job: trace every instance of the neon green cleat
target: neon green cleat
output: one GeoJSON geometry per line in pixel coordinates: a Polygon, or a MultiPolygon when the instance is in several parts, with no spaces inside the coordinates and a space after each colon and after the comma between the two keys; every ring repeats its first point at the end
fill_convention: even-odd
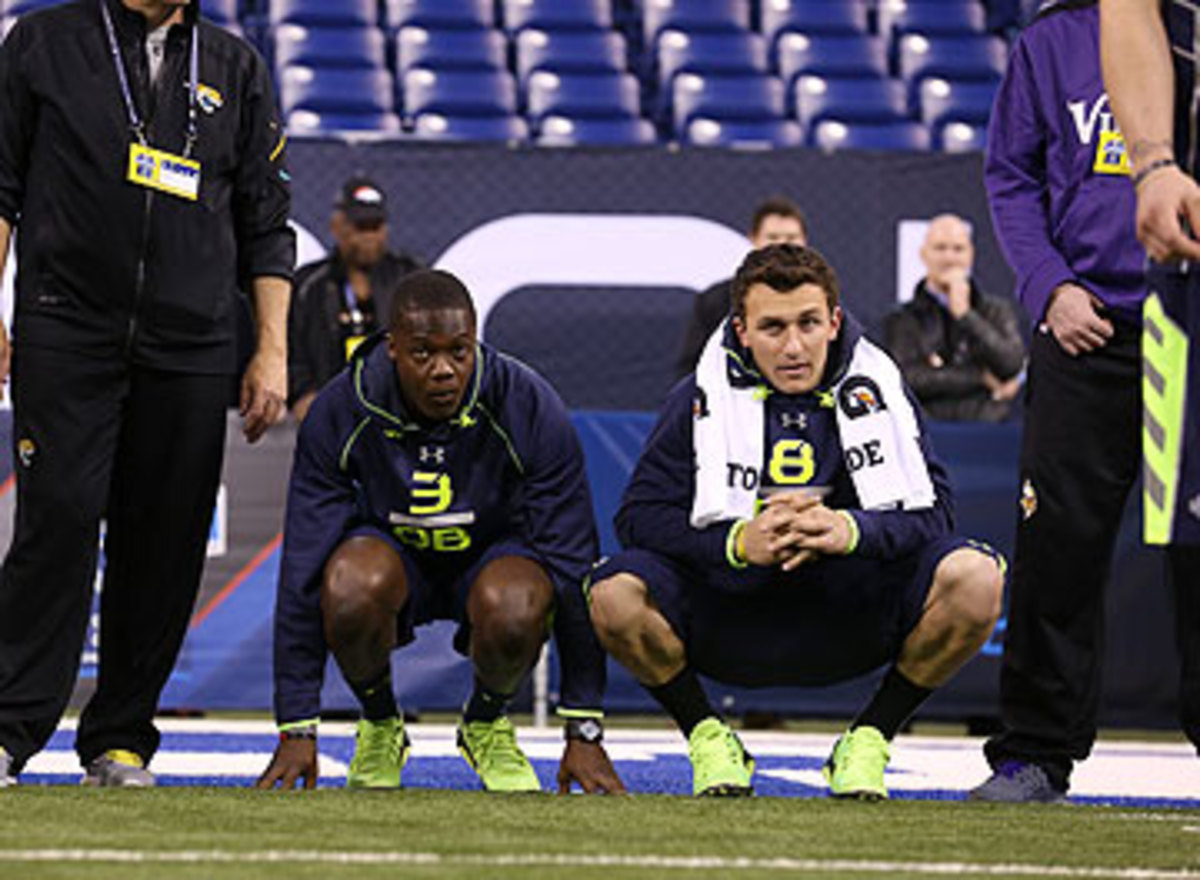
{"type": "Polygon", "coordinates": [[[752,778],[755,766],[754,760],[746,751],[737,735],[724,722],[712,716],[700,722],[693,730],[688,739],[689,755],[693,770],[693,791],[696,796],[719,796],[732,797],[753,795],[752,778]]]}
{"type": "Polygon", "coordinates": [[[410,741],[404,729],[403,720],[395,717],[379,721],[359,720],[357,727],[355,752],[347,775],[346,788],[392,789],[401,787],[401,771],[408,759],[410,751],[410,741]]]}
{"type": "Polygon", "coordinates": [[[823,768],[823,773],[834,797],[873,801],[887,799],[888,792],[884,783],[884,772],[890,758],[889,743],[878,729],[867,725],[849,730],[839,738],[823,768]]]}
{"type": "Polygon", "coordinates": [[[460,753],[479,777],[485,790],[491,792],[538,792],[543,789],[529,761],[518,745],[513,724],[505,715],[493,721],[461,721],[457,729],[457,743],[460,753]]]}

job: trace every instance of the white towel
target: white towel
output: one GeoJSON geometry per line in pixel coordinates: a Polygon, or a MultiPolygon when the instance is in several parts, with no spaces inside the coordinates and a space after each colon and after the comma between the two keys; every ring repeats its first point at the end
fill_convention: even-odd
{"type": "MultiPolygon", "coordinates": [[[[837,402],[836,419],[844,458],[863,510],[929,508],[935,503],[935,493],[921,446],[918,420],[904,390],[900,372],[888,355],[862,336],[854,344],[850,365],[832,390],[837,402]]],[[[724,520],[754,517],[759,479],[740,477],[749,473],[760,475],[763,464],[765,386],[760,377],[745,364],[726,321],[707,342],[696,370],[697,402],[694,408],[693,440],[696,483],[690,520],[696,529],[724,520]]]]}

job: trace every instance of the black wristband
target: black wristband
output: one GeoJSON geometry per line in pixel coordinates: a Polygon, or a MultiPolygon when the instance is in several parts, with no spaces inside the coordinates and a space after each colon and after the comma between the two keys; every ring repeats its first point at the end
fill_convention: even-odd
{"type": "Polygon", "coordinates": [[[600,719],[592,717],[585,718],[568,718],[564,727],[564,740],[575,740],[592,744],[597,744],[603,741],[603,725],[600,719]]]}
{"type": "Polygon", "coordinates": [[[1164,168],[1177,165],[1175,158],[1161,158],[1151,162],[1132,176],[1132,185],[1136,190],[1143,181],[1155,172],[1164,168]]]}

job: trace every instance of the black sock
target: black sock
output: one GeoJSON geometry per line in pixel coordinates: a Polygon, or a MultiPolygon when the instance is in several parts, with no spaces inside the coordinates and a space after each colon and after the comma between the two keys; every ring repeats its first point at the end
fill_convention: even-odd
{"type": "Polygon", "coordinates": [[[698,723],[709,717],[720,717],[712,707],[692,667],[685,667],[679,674],[666,683],[658,686],[646,686],[649,693],[657,700],[676,722],[685,737],[689,736],[698,723]]]}
{"type": "Polygon", "coordinates": [[[512,696],[499,694],[486,688],[477,677],[474,683],[474,690],[463,711],[463,719],[467,722],[483,721],[488,722],[494,721],[505,713],[512,696]]]}
{"type": "Polygon", "coordinates": [[[362,717],[369,721],[379,721],[398,716],[398,708],[393,691],[390,668],[386,666],[380,673],[365,683],[349,683],[350,688],[362,706],[362,717]]]}
{"type": "Polygon", "coordinates": [[[876,727],[888,741],[893,738],[908,719],[931,694],[934,690],[914,684],[893,666],[889,669],[870,703],[862,711],[851,725],[851,729],[863,726],[876,727]]]}

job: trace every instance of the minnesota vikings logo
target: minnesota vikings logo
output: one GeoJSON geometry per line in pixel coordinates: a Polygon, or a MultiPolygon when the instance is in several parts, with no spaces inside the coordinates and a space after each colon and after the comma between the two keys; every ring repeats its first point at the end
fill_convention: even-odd
{"type": "Polygon", "coordinates": [[[1026,478],[1022,484],[1019,502],[1023,520],[1028,520],[1036,513],[1038,505],[1038,500],[1036,491],[1030,479],[1026,478]]]}

